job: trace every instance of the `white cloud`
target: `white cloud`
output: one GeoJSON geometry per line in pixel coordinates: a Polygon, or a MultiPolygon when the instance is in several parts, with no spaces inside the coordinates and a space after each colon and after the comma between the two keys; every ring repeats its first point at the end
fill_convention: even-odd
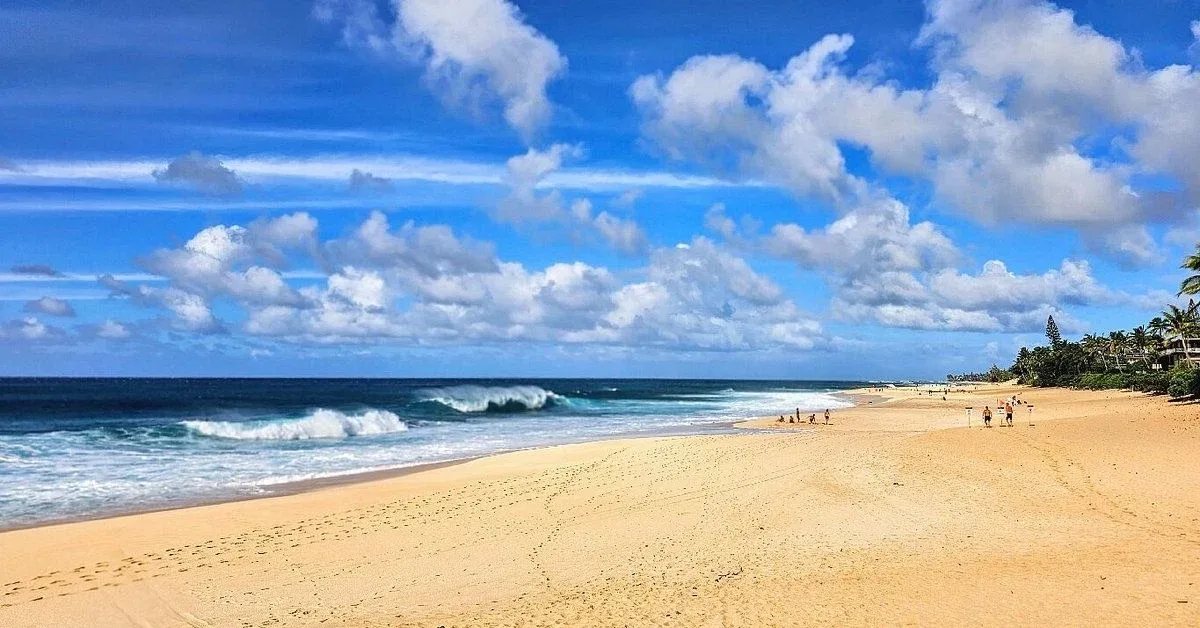
{"type": "MultiPolygon", "coordinates": [[[[1064,312],[1063,307],[1144,306],[1146,299],[1109,289],[1096,280],[1087,261],[1065,259],[1059,268],[1039,274],[1015,274],[999,259],[986,262],[977,274],[958,271],[961,255],[955,244],[931,222],[912,224],[907,207],[893,199],[885,199],[850,211],[822,229],[807,230],[795,224],[779,224],[758,243],[773,256],[794,260],[800,267],[825,272],[833,293],[830,308],[834,316],[848,321],[914,329],[998,332],[1036,330],[1051,313],[1075,330],[1084,327],[1064,312]]],[[[717,231],[736,229],[721,219],[723,213],[710,216],[717,231]]]]}
{"type": "Polygon", "coordinates": [[[645,132],[667,155],[704,164],[721,173],[732,171],[785,185],[800,194],[831,200],[841,209],[854,208],[880,192],[846,169],[844,146],[864,147],[882,172],[919,177],[933,184],[935,205],[989,224],[1012,222],[1063,225],[1080,229],[1090,246],[1127,264],[1142,265],[1158,260],[1153,242],[1138,228],[1146,222],[1176,218],[1165,206],[1181,202],[1166,192],[1138,189],[1139,174],[1166,175],[1179,181],[1193,202],[1200,197],[1200,119],[1192,103],[1200,99],[1200,74],[1186,65],[1147,70],[1125,45],[1076,22],[1073,13],[1041,1],[938,0],[929,3],[929,18],[917,43],[933,52],[933,83],[927,89],[904,89],[885,79],[879,66],[869,66],[853,74],[844,64],[845,53],[854,41],[849,35],[828,35],[775,71],[737,56],[694,56],[665,77],[645,76],[634,82],[630,94],[645,118],[645,132]]]}
{"type": "Polygon", "coordinates": [[[364,271],[350,267],[346,267],[341,271],[332,275],[328,278],[328,295],[338,298],[359,309],[369,311],[377,311],[385,309],[390,302],[387,285],[379,273],[372,271],[364,271]]]}
{"type": "Polygon", "coordinates": [[[560,220],[563,216],[563,199],[556,190],[540,195],[535,188],[548,175],[560,169],[565,160],[580,158],[584,151],[577,145],[559,143],[542,150],[531,148],[526,153],[512,157],[506,162],[510,194],[499,202],[494,216],[500,221],[512,223],[548,221],[560,220]]]}
{"type": "MultiPolygon", "coordinates": [[[[820,325],[785,298],[779,286],[753,270],[746,261],[705,238],[652,253],[648,264],[617,276],[605,268],[578,262],[554,263],[538,271],[497,259],[491,245],[462,239],[445,226],[407,224],[393,230],[382,213],[375,213],[347,236],[313,247],[329,271],[324,282],[294,289],[299,301],[261,299],[262,293],[232,288],[229,277],[245,277],[255,266],[257,244],[264,233],[278,233],[274,222],[247,226],[229,225],[203,229],[182,248],[154,254],[178,262],[155,268],[171,276],[171,286],[162,288],[104,278],[102,282],[118,295],[171,312],[176,328],[210,332],[229,329],[212,314],[216,300],[239,312],[240,331],[252,335],[271,336],[293,342],[319,344],[384,341],[414,344],[472,344],[513,341],[625,346],[655,345],[668,350],[770,350],[784,347],[808,349],[824,342],[820,325]]],[[[295,231],[306,234],[318,231],[314,224],[295,231]]],[[[300,256],[305,250],[292,248],[289,253],[300,256]]],[[[607,213],[591,216],[603,223],[607,213]]]]}
{"type": "Polygon", "coordinates": [[[622,254],[633,255],[643,253],[649,244],[644,231],[635,221],[616,216],[606,211],[602,211],[592,216],[592,203],[586,199],[580,199],[572,204],[569,215],[580,225],[595,231],[614,249],[622,254]]]}
{"type": "Polygon", "coordinates": [[[114,297],[127,297],[136,303],[145,307],[165,309],[173,314],[172,325],[181,330],[203,333],[217,333],[225,329],[215,316],[208,302],[201,296],[173,287],[162,288],[142,285],[134,285],[115,278],[111,275],[105,275],[98,279],[99,283],[109,289],[114,297]]]}
{"type": "Polygon", "coordinates": [[[350,265],[366,268],[389,269],[409,277],[426,277],[433,278],[494,270],[496,266],[493,244],[459,238],[448,227],[441,225],[418,226],[410,220],[393,232],[386,215],[381,212],[374,213],[348,236],[327,243],[325,247],[331,262],[337,265],[350,265]]]}
{"type": "MultiPolygon", "coordinates": [[[[768,251],[777,256],[794,260],[803,267],[833,270],[843,275],[853,277],[885,271],[917,271],[944,268],[958,260],[959,253],[949,238],[930,221],[911,225],[908,208],[894,199],[883,199],[871,205],[852,210],[821,230],[809,231],[795,224],[777,224],[764,242],[768,251]]],[[[718,227],[729,229],[730,225],[722,223],[718,227]]]]}
{"type": "Polygon", "coordinates": [[[110,319],[106,319],[96,327],[95,333],[97,337],[113,340],[118,340],[130,338],[133,334],[128,327],[120,323],[110,319]]]}
{"type": "Polygon", "coordinates": [[[51,316],[70,317],[74,317],[76,313],[71,304],[66,301],[57,298],[44,296],[25,304],[23,311],[34,314],[42,314],[51,316]]]}
{"type": "MultiPolygon", "coordinates": [[[[1085,233],[1084,242],[1090,249],[1098,251],[1126,267],[1147,267],[1163,261],[1164,257],[1158,244],[1144,225],[1131,224],[1116,226],[1106,230],[1085,233]]],[[[1169,237],[1174,229],[1168,232],[1169,237]]]]}
{"type": "Polygon", "coordinates": [[[1086,327],[1062,307],[1107,307],[1123,305],[1144,306],[1143,299],[1105,287],[1092,274],[1090,266],[1086,261],[1064,260],[1059,268],[1040,274],[1021,275],[1011,272],[999,259],[985,262],[979,273],[969,274],[948,268],[932,273],[889,271],[848,278],[836,286],[831,308],[835,316],[854,322],[874,322],[884,326],[934,330],[999,332],[1036,331],[1044,325],[1047,316],[1052,315],[1069,331],[1080,331],[1086,327]]]}
{"type": "MultiPolygon", "coordinates": [[[[494,216],[499,221],[519,225],[527,223],[559,223],[577,240],[585,241],[591,238],[592,233],[599,235],[600,239],[622,254],[633,255],[643,253],[648,245],[645,233],[635,220],[617,216],[605,210],[593,215],[593,203],[587,198],[576,198],[568,208],[562,194],[557,189],[540,194],[537,187],[546,178],[561,168],[565,160],[579,158],[584,154],[581,146],[560,143],[543,150],[531,149],[508,160],[510,193],[498,203],[494,216]]],[[[630,204],[635,196],[627,199],[630,204]]]]}
{"type": "Polygon", "coordinates": [[[10,326],[10,332],[17,337],[27,340],[40,340],[48,338],[52,335],[52,330],[35,317],[28,317],[10,326]]]}
{"type": "Polygon", "coordinates": [[[282,217],[283,227],[262,222],[258,228],[219,225],[203,229],[179,249],[159,249],[140,262],[151,273],[167,278],[176,288],[204,298],[226,293],[248,301],[269,304],[301,304],[302,297],[289,287],[277,270],[252,264],[243,270],[236,268],[260,257],[260,245],[271,247],[272,257],[276,258],[280,255],[270,238],[274,236],[282,237],[284,245],[295,244],[294,217],[282,217]]]}
{"type": "Polygon", "coordinates": [[[344,40],[350,45],[364,47],[378,54],[411,60],[425,66],[427,81],[439,96],[452,106],[478,111],[492,102],[500,103],[506,122],[528,140],[549,121],[553,110],[546,93],[548,83],[565,71],[568,62],[554,43],[525,22],[517,7],[503,0],[461,0],[454,2],[435,0],[392,0],[396,21],[389,25],[379,15],[373,2],[365,0],[321,0],[314,11],[319,19],[340,22],[344,40]]]}
{"type": "Polygon", "coordinates": [[[631,208],[641,199],[644,194],[643,190],[639,188],[635,188],[624,191],[611,201],[613,206],[623,208],[631,208]]]}
{"type": "Polygon", "coordinates": [[[1188,250],[1195,248],[1200,245],[1200,211],[1194,211],[1188,213],[1182,222],[1168,230],[1164,236],[1164,242],[1170,245],[1188,250]]]}

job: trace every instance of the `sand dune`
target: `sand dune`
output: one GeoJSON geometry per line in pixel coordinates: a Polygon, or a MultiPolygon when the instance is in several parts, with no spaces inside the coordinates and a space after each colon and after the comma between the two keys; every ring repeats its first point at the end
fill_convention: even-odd
{"type": "Polygon", "coordinates": [[[706,626],[935,624],[1018,625],[1200,625],[1200,405],[1170,405],[1163,399],[1126,393],[1020,390],[1035,405],[1034,427],[1020,411],[1014,428],[965,429],[964,406],[991,403],[1017,389],[991,388],[941,399],[898,389],[834,415],[833,426],[780,426],[767,419],[738,434],[609,441],[505,454],[391,479],[324,488],[301,494],[0,533],[0,626],[450,626],[623,625],[706,626]]]}

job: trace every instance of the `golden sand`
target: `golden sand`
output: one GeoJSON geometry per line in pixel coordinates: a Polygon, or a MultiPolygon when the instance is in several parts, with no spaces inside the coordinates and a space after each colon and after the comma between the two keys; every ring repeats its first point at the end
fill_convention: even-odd
{"type": "Polygon", "coordinates": [[[1200,625],[1200,405],[1170,404],[1161,397],[1001,387],[932,397],[895,389],[833,416],[832,426],[781,426],[768,418],[737,434],[608,441],[511,453],[399,477],[278,497],[0,533],[0,626],[146,626],[829,625],[1200,625]],[[1033,427],[1021,405],[1013,428],[978,428],[981,407],[1016,392],[1035,406],[1033,427]],[[975,405],[975,429],[966,429],[965,405],[975,405]]]}

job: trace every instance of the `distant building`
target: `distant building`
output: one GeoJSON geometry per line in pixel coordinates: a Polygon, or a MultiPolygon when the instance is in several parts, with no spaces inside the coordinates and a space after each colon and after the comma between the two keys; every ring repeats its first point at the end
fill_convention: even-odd
{"type": "Polygon", "coordinates": [[[1183,339],[1179,336],[1166,341],[1166,346],[1157,353],[1157,367],[1164,369],[1170,369],[1183,360],[1187,360],[1194,365],[1200,364],[1200,337],[1191,337],[1187,338],[1188,351],[1185,351],[1183,339]]]}

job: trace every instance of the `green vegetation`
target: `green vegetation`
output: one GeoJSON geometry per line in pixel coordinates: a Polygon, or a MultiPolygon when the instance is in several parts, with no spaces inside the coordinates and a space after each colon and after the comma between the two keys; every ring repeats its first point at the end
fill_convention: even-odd
{"type": "Polygon", "coordinates": [[[1189,270],[1198,274],[1193,274],[1182,281],[1179,294],[1189,294],[1191,295],[1200,294],[1200,244],[1198,244],[1195,253],[1186,257],[1181,265],[1182,268],[1189,270]]]}
{"type": "Polygon", "coordinates": [[[1016,374],[1008,369],[1001,369],[997,365],[993,364],[987,373],[973,373],[951,374],[947,375],[947,381],[952,382],[983,382],[996,383],[1008,381],[1017,378],[1016,374]]]}
{"type": "Polygon", "coordinates": [[[1010,371],[1016,375],[1020,383],[1036,386],[1062,386],[1097,390],[1106,389],[1125,389],[1168,394],[1174,398],[1200,394],[1200,370],[1184,358],[1171,370],[1160,370],[1157,361],[1159,353],[1169,345],[1169,339],[1179,339],[1185,349],[1190,348],[1188,337],[1200,333],[1200,304],[1190,301],[1183,309],[1170,304],[1161,316],[1128,332],[1120,330],[1104,335],[1086,334],[1078,343],[1064,340],[1052,318],[1047,321],[1046,335],[1050,345],[1021,349],[1010,371]]]}

